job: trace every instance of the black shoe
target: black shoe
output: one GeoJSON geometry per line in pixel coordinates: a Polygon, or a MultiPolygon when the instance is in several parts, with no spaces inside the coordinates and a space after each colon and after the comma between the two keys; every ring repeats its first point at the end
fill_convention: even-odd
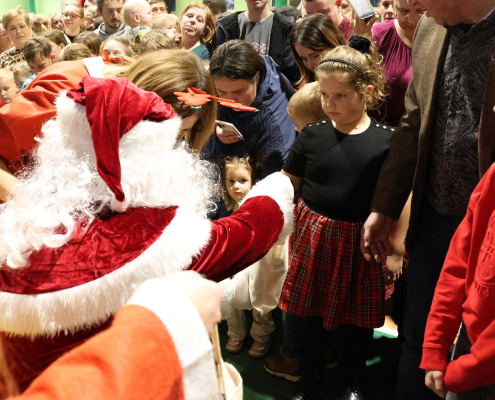
{"type": "Polygon", "coordinates": [[[316,399],[317,394],[320,382],[321,373],[321,369],[317,367],[311,367],[303,366],[302,374],[297,387],[295,391],[291,397],[291,400],[311,400],[316,399]]]}
{"type": "Polygon", "coordinates": [[[349,369],[349,374],[347,386],[346,386],[338,400],[364,400],[365,384],[365,369],[359,370],[353,369],[349,369]]]}

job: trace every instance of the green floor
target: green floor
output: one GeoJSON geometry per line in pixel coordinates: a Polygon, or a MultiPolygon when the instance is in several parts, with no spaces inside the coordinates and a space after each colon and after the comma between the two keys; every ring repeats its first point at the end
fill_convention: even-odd
{"type": "MultiPolygon", "coordinates": [[[[297,384],[275,377],[266,372],[263,367],[264,360],[257,360],[249,357],[248,352],[252,342],[249,338],[245,340],[243,352],[233,355],[225,351],[225,345],[228,339],[225,322],[220,327],[220,336],[222,347],[222,354],[225,361],[234,365],[243,377],[244,385],[244,400],[280,400],[289,399],[297,384]]],[[[394,358],[394,351],[396,344],[396,338],[375,331],[372,350],[368,358],[368,392],[365,400],[393,400],[395,383],[393,377],[394,371],[390,369],[394,358]]],[[[344,374],[342,369],[338,367],[333,370],[325,370],[320,391],[320,398],[326,400],[332,400],[337,398],[344,381],[344,374]]],[[[267,356],[276,356],[283,341],[282,324],[282,313],[278,310],[274,317],[277,327],[275,332],[272,336],[273,343],[267,356]]]]}

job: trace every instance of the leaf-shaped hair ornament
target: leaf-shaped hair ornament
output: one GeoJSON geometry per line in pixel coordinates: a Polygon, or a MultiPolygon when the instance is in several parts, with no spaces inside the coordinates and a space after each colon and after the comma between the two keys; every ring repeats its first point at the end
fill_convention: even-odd
{"type": "Polygon", "coordinates": [[[219,104],[225,107],[231,108],[237,111],[252,111],[256,112],[260,110],[255,109],[257,108],[245,106],[240,103],[238,103],[233,100],[225,99],[210,95],[202,90],[197,89],[193,87],[189,87],[187,92],[174,92],[178,99],[188,105],[194,108],[198,108],[214,99],[218,101],[219,104]]]}

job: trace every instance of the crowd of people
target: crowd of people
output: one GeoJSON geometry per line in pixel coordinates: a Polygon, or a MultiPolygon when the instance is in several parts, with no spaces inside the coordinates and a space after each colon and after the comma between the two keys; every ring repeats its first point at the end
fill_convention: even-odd
{"type": "Polygon", "coordinates": [[[30,14],[20,6],[5,12],[0,21],[0,367],[0,396],[24,398],[122,398],[210,399],[229,391],[214,365],[220,363],[209,342],[221,317],[227,321],[229,338],[225,350],[233,354],[243,351],[248,331],[254,340],[248,355],[264,359],[266,373],[298,383],[291,400],[326,399],[321,383],[323,371],[342,365],[347,374],[337,400],[367,399],[367,361],[375,329],[384,326],[386,300],[393,298],[393,319],[399,330],[394,364],[397,399],[495,400],[495,165],[495,0],[379,0],[379,12],[365,18],[346,0],[301,0],[300,4],[275,8],[266,0],[246,0],[246,11],[229,12],[225,0],[190,1],[177,18],[162,0],[82,0],[67,4],[61,14],[30,14]],[[284,343],[277,357],[266,357],[276,328],[271,312],[277,307],[284,312],[284,343]],[[245,310],[253,310],[253,326],[248,330],[245,310]]]}

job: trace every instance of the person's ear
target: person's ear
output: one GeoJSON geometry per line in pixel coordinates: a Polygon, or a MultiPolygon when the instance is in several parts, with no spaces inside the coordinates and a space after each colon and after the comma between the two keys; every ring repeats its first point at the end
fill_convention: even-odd
{"type": "Polygon", "coordinates": [[[66,44],[62,43],[59,45],[59,47],[61,50],[65,48],[66,46],[66,44]]]}
{"type": "Polygon", "coordinates": [[[97,14],[100,16],[102,16],[102,11],[101,10],[97,8],[97,14]]]}
{"type": "Polygon", "coordinates": [[[366,104],[369,101],[373,94],[374,90],[374,86],[368,84],[365,96],[366,104]]]}
{"type": "Polygon", "coordinates": [[[140,23],[140,18],[138,14],[133,14],[133,19],[136,23],[140,23]]]}
{"type": "Polygon", "coordinates": [[[260,74],[259,70],[256,74],[255,83],[257,85],[259,84],[260,74]]]}

